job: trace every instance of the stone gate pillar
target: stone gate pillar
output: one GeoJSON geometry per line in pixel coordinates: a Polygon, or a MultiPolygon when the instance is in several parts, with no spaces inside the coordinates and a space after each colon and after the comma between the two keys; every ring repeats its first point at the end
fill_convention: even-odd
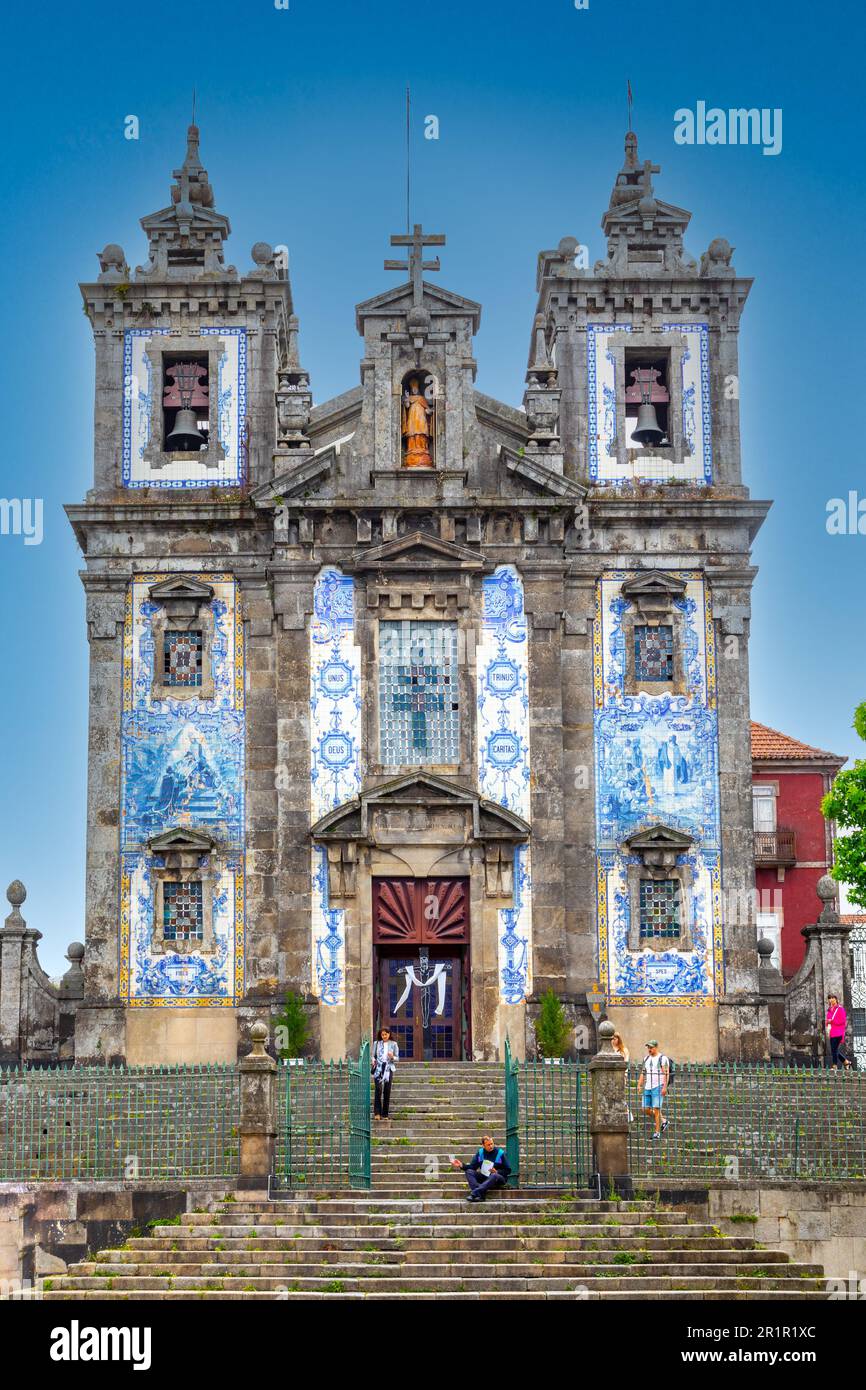
{"type": "Polygon", "coordinates": [[[626,1094],[627,1062],[611,1045],[616,1030],[612,1022],[606,1021],[599,1025],[599,1051],[589,1064],[591,1091],[591,1116],[590,1127],[595,1157],[595,1167],[600,1176],[603,1189],[612,1183],[619,1193],[631,1192],[628,1152],[628,1107],[626,1094]]]}

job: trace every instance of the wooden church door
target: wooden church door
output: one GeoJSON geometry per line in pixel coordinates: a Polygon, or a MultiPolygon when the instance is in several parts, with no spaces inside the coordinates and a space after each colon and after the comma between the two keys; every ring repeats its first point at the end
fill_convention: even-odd
{"type": "Polygon", "coordinates": [[[375,964],[375,1030],[387,1025],[400,1047],[402,1058],[410,1060],[457,1060],[471,1055],[469,1039],[469,879],[419,878],[373,879],[373,940],[375,964]]]}

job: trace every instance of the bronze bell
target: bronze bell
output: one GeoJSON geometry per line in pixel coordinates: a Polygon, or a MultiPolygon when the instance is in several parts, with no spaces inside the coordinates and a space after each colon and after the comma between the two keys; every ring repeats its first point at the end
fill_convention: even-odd
{"type": "Polygon", "coordinates": [[[180,408],[177,413],[173,428],[166,440],[166,450],[171,451],[198,451],[207,444],[204,437],[198,430],[195,410],[188,408],[180,408]]]}
{"type": "Polygon", "coordinates": [[[665,437],[664,432],[659,426],[654,405],[646,401],[639,406],[636,428],[632,432],[631,438],[639,442],[642,447],[650,447],[659,445],[665,437]]]}

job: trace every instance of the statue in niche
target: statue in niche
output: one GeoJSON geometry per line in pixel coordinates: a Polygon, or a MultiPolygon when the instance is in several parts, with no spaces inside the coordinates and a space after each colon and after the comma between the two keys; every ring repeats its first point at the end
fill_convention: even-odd
{"type": "Polygon", "coordinates": [[[413,375],[409,379],[403,394],[402,415],[403,464],[406,468],[433,467],[432,452],[431,422],[433,415],[433,407],[422,390],[419,376],[413,375]]]}

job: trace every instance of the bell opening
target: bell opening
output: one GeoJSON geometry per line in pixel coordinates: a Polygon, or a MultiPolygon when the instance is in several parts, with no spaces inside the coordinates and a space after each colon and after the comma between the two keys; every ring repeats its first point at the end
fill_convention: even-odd
{"type": "Polygon", "coordinates": [[[206,452],[209,444],[209,366],[207,354],[163,354],[163,436],[165,452],[206,452]]]}
{"type": "Polygon", "coordinates": [[[668,353],[650,354],[636,350],[626,350],[625,357],[626,390],[625,395],[626,447],[632,449],[670,447],[671,442],[668,434],[670,398],[668,386],[671,361],[668,353]]]}

